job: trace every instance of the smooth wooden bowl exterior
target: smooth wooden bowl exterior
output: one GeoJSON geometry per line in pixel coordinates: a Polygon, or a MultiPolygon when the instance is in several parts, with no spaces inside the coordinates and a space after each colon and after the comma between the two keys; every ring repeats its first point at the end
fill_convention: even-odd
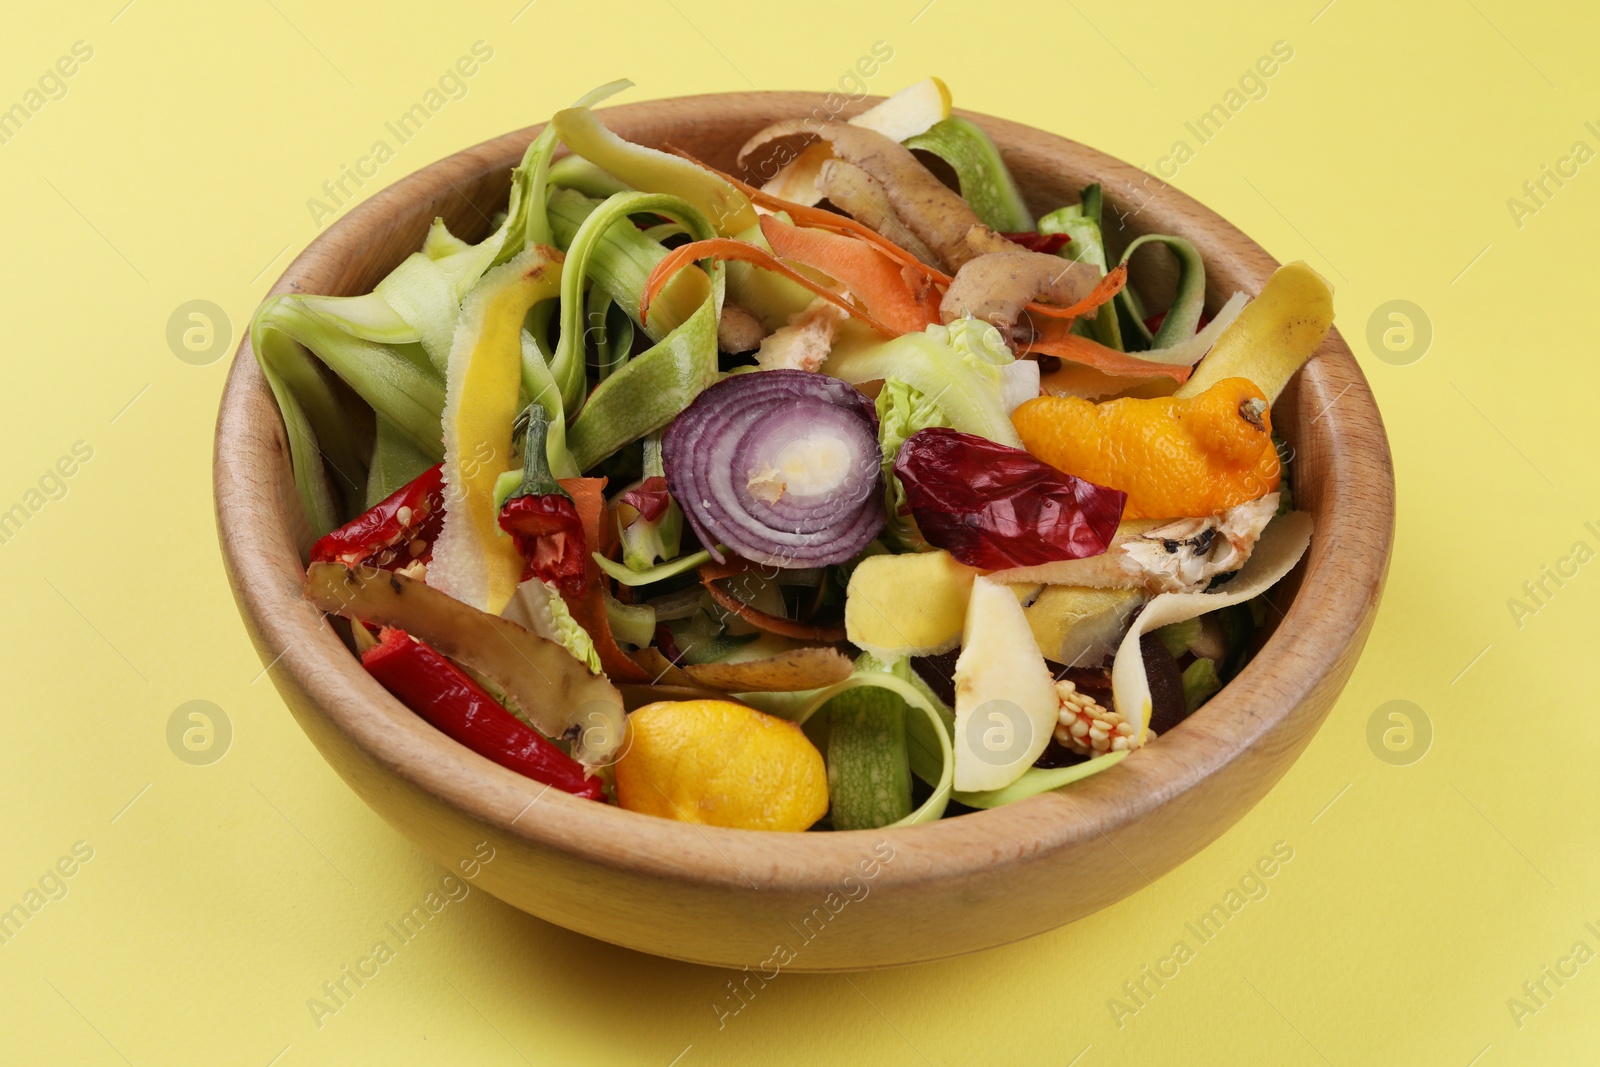
{"type": "MultiPolygon", "coordinates": [[[[694,827],[571,798],[495,765],[449,740],[398,703],[370,678],[300,591],[308,532],[291,480],[285,431],[246,339],[225,386],[215,443],[215,507],[226,567],[249,634],[284,699],[325,758],[371,807],[440,863],[452,868],[485,840],[496,850],[475,884],[524,911],[590,936],[653,954],[721,966],[813,971],[883,967],[957,956],[1046,932],[1121,899],[1196,854],[1256,804],[1304,748],[1344,685],[1368,634],[1391,554],[1394,483],[1387,443],[1372,394],[1344,340],[1334,331],[1275,407],[1275,423],[1294,448],[1294,497],[1317,521],[1309,556],[1274,599],[1286,611],[1266,644],[1241,675],[1187,722],[1107,773],[1022,803],[902,830],[785,834],[694,827]]],[[[437,214],[458,234],[481,235],[506,196],[510,171],[538,126],[472,147],[408,177],[348,213],[297,258],[272,290],[346,295],[366,292],[419,243],[437,214]]],[[[1124,216],[1114,246],[1144,232],[1180,233],[1196,244],[1207,264],[1208,306],[1214,309],[1236,289],[1256,293],[1277,265],[1263,249],[1211,211],[1126,164],[1069,140],[988,116],[970,115],[994,138],[1035,209],[1073,202],[1082,184],[1103,182],[1109,220],[1124,216]]],[[[749,93],[672,99],[605,109],[605,123],[630,141],[679,147],[726,169],[744,138],[771,120],[826,111],[821,94],[749,93]]]]}

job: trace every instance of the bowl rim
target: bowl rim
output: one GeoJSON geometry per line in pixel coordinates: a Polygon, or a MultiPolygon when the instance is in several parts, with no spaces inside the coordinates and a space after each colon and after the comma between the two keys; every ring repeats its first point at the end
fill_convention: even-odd
{"type": "MultiPolygon", "coordinates": [[[[1182,728],[1073,788],[928,824],[879,830],[792,834],[699,826],[579,800],[512,772],[447,739],[380,688],[301,593],[303,570],[294,540],[293,517],[269,509],[287,464],[284,430],[244,332],[224,386],[215,438],[214,500],[225,565],[243,617],[260,651],[280,650],[266,669],[281,690],[298,689],[373,762],[490,828],[598,865],[663,879],[743,889],[830,889],[880,839],[895,849],[887,880],[899,883],[969,877],[1108,834],[1147,818],[1247,752],[1320,687],[1344,684],[1346,650],[1363,636],[1388,567],[1394,518],[1393,477],[1380,415],[1355,359],[1335,328],[1297,378],[1299,389],[1340,408],[1325,432],[1328,475],[1312,546],[1298,567],[1301,583],[1276,629],[1246,667],[1182,728]],[[1377,534],[1378,539],[1341,536],[1346,521],[1377,534]],[[1365,424],[1363,433],[1333,433],[1340,418],[1365,424]],[[541,817],[525,818],[537,803],[541,817]]],[[[513,158],[544,124],[519,129],[444,157],[381,190],[323,230],[274,283],[269,293],[318,292],[393,214],[431,200],[436,207],[513,158]]],[[[1137,168],[1075,141],[1007,120],[959,109],[955,112],[979,123],[1003,147],[1070,153],[1090,166],[1117,202],[1111,183],[1144,189],[1157,214],[1207,222],[1259,286],[1278,264],[1265,250],[1209,209],[1137,168]]],[[[605,108],[600,112],[614,129],[666,116],[681,124],[710,109],[771,120],[828,106],[823,93],[751,92],[684,96],[605,108]]],[[[1195,843],[1191,856],[1226,828],[1226,823],[1195,843]]],[[[871,96],[838,114],[871,105],[871,96]]]]}

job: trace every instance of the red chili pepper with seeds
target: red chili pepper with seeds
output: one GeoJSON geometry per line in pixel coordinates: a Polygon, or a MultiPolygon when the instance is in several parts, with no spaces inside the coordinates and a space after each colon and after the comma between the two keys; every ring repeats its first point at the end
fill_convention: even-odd
{"type": "Polygon", "coordinates": [[[1035,565],[1104,553],[1118,527],[1127,495],[1063,473],[1021,450],[948,428],[928,428],[911,435],[900,448],[893,466],[919,530],[929,543],[947,550],[959,561],[986,570],[1035,565]]]}
{"type": "Polygon", "coordinates": [[[316,541],[310,551],[310,562],[338,562],[352,568],[363,565],[393,570],[418,562],[426,564],[431,558],[434,544],[443,526],[445,507],[442,465],[435,465],[359,516],[316,541]]]}
{"type": "Polygon", "coordinates": [[[522,485],[503,502],[497,519],[502,529],[511,535],[525,562],[522,581],[534,578],[556,585],[564,597],[577,597],[583,594],[588,553],[582,523],[571,496],[562,488],[549,469],[546,451],[548,423],[544,409],[536,402],[528,407],[529,420],[524,449],[524,472],[522,485]]]}
{"type": "Polygon", "coordinates": [[[405,631],[386,627],[381,632],[379,643],[361,654],[363,666],[385,689],[444,734],[482,756],[523,775],[585,799],[604,800],[601,779],[586,775],[583,766],[561,751],[553,743],[510,713],[474,680],[431,647],[410,637],[405,631]]]}

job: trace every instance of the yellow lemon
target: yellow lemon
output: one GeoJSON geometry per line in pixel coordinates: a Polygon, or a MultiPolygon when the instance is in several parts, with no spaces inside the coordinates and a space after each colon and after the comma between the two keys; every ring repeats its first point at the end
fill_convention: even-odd
{"type": "Polygon", "coordinates": [[[614,767],[618,803],[628,810],[703,825],[779,831],[804,831],[821,818],[828,808],[827,777],[822,755],[796,724],[732,702],[713,700],[652,703],[629,714],[626,752],[614,767]]]}

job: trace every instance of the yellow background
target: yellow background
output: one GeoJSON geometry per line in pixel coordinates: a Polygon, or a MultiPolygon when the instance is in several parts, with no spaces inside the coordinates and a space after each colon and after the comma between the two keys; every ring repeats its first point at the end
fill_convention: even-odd
{"type": "Polygon", "coordinates": [[[415,1064],[1029,1063],[1536,1064],[1593,1062],[1600,1010],[1600,962],[1588,962],[1518,1027],[1506,1001],[1600,925],[1596,633],[1600,564],[1587,563],[1519,624],[1507,603],[1581,541],[1600,550],[1600,480],[1595,471],[1594,235],[1600,231],[1600,163],[1589,163],[1518,226],[1505,202],[1581,139],[1600,150],[1595,5],[1474,0],[1095,5],[957,0],[783,4],[774,18],[700,0],[322,4],[306,0],[92,0],[11,11],[0,47],[0,107],[9,106],[80,39],[94,54],[0,151],[0,201],[6,205],[0,510],[20,501],[78,440],[94,454],[0,551],[5,691],[0,908],[19,900],[79,840],[94,855],[0,952],[0,1062],[24,1064],[415,1064]],[[456,149],[541,118],[597,83],[626,75],[640,84],[625,100],[716,90],[829,88],[879,39],[895,51],[870,88],[885,93],[932,72],[947,79],[959,105],[1032,123],[1149,167],[1278,40],[1294,56],[1174,180],[1285,259],[1304,258],[1336,283],[1339,323],[1370,377],[1388,422],[1399,479],[1399,536],[1386,598],[1364,659],[1310,750],[1256,810],[1188,865],[1075,927],[966,960],[852,977],[785,974],[719,1031],[712,1009],[726,975],[632,954],[544,925],[478,892],[447,910],[318,1030],[305,1002],[436,884],[441,872],[365,808],[324,765],[282,706],[239,625],[215,547],[209,485],[211,436],[227,359],[195,367],[168,349],[167,318],[186,300],[216,301],[239,333],[274,277],[317,232],[305,204],[479,39],[494,56],[362,194],[456,149]],[[1120,1029],[1106,1003],[1281,840],[1295,851],[1269,887],[1120,1029]],[[169,752],[165,730],[174,708],[195,698],[224,708],[235,734],[221,762],[191,767],[169,752]],[[1420,305],[1435,331],[1427,356],[1406,366],[1379,362],[1366,342],[1368,317],[1394,298],[1420,305]],[[1368,717],[1389,700],[1413,701],[1432,725],[1431,750],[1409,766],[1384,763],[1367,744],[1368,717]]]}

